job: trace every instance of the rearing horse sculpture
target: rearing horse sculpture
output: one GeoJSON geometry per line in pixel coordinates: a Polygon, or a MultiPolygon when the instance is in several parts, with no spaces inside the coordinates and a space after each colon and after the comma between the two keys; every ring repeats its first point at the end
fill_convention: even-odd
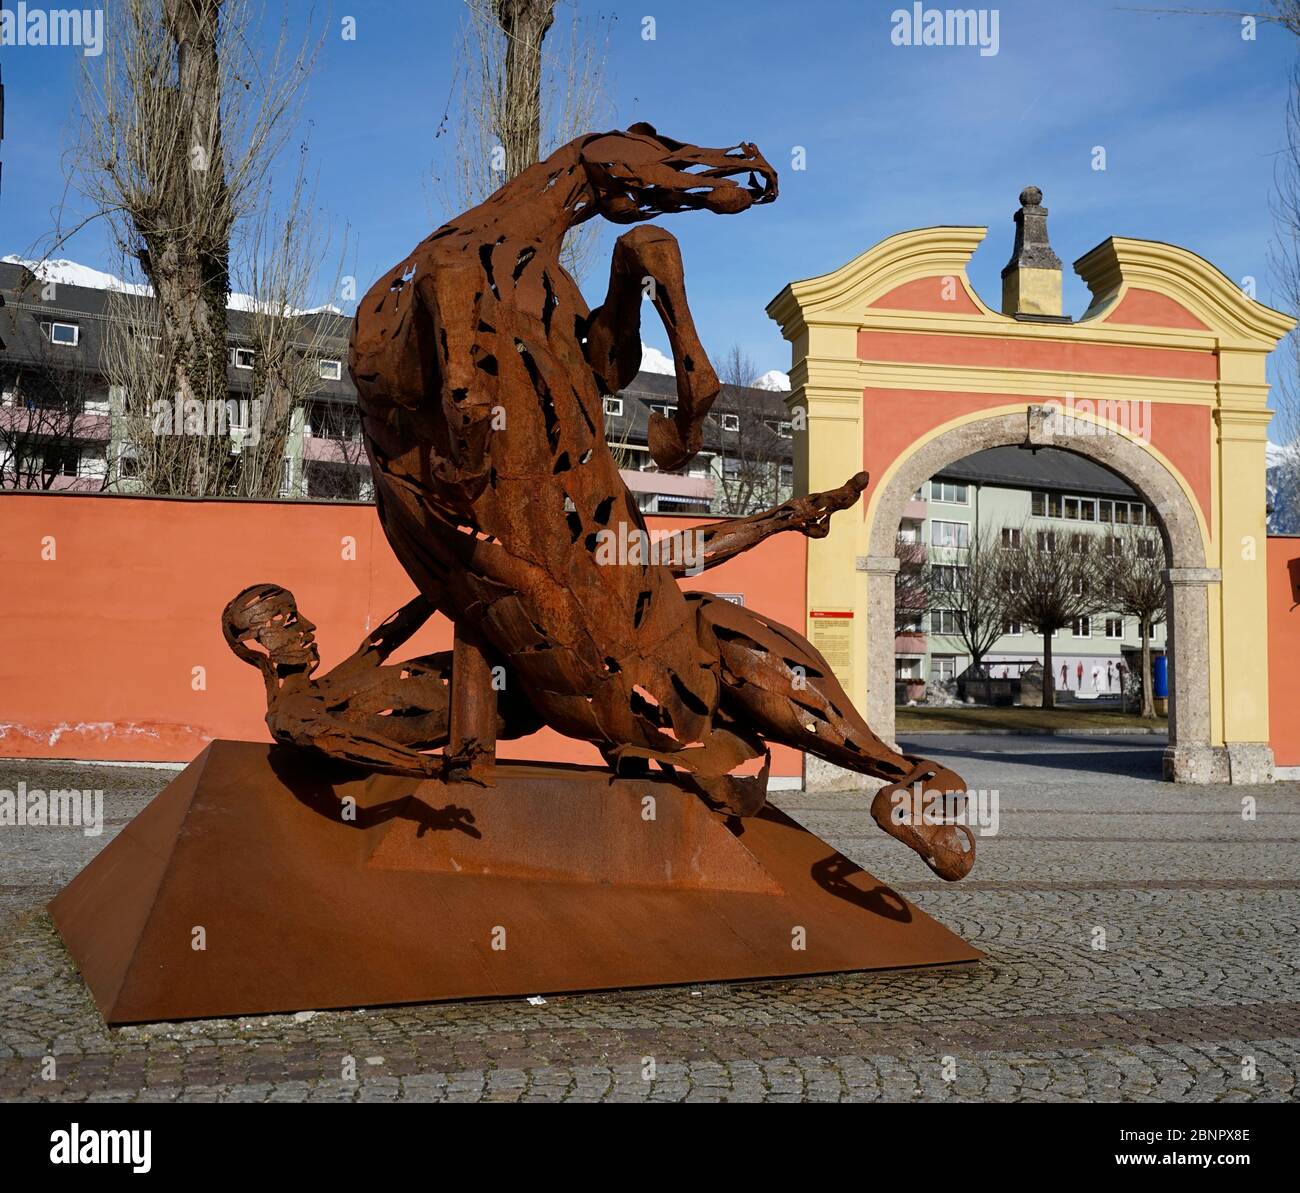
{"type": "Polygon", "coordinates": [[[447,749],[451,761],[482,772],[498,723],[492,676],[501,676],[547,726],[593,744],[621,772],[644,771],[649,761],[680,772],[713,806],[741,816],[756,813],[764,802],[767,770],[747,778],[733,773],[776,741],[890,782],[873,799],[873,817],[947,879],[961,878],[974,862],[974,839],[967,828],[897,812],[897,794],[910,787],[928,808],[964,783],[934,763],[898,754],[878,739],[853,707],[825,660],[801,635],[746,608],[678,587],[684,559],[712,566],[785,529],[823,537],[831,514],[854,504],[868,479],[860,474],[838,490],[793,499],[770,511],[694,529],[701,551],[659,550],[672,563],[610,559],[602,532],[644,535],[644,522],[604,437],[603,398],[632,382],[640,363],[640,310],[647,277],[673,352],[678,392],[676,418],[651,415],[648,446],[660,469],[680,468],[701,447],[703,423],[720,387],[690,317],[677,241],[659,227],[639,227],[617,238],[605,302],[592,311],[559,258],[566,232],[597,215],[623,225],[689,209],[732,215],[777,198],[777,175],[752,143],[712,150],[677,142],[640,123],[626,130],[580,137],[508,182],[486,201],[436,231],[370,289],[358,308],[350,353],[381,522],[396,555],[430,603],[454,622],[457,635],[447,749]]]}

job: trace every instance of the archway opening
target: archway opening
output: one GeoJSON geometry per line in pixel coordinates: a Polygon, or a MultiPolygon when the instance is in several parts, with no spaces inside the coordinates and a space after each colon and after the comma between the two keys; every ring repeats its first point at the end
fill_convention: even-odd
{"type": "Polygon", "coordinates": [[[1163,717],[1145,727],[1169,730],[1161,766],[1166,777],[1206,782],[1220,764],[1209,740],[1208,599],[1203,532],[1195,508],[1177,478],[1146,443],[1102,426],[1084,434],[1058,435],[1048,410],[1031,408],[954,425],[929,438],[891,468],[869,511],[868,600],[874,622],[868,645],[868,705],[873,724],[888,725],[895,740],[928,719],[934,727],[1025,728],[1091,729],[1142,725],[1139,691],[1164,695],[1163,717]],[[1102,553],[1122,547],[1154,555],[1145,563],[1159,590],[1160,606],[1149,615],[1147,661],[1152,673],[1144,680],[1141,621],[1130,611],[1106,607],[1108,594],[1094,590],[1076,599],[1028,601],[988,591],[989,574],[1036,589],[1072,582],[1103,583],[1119,569],[1105,566],[1102,553]],[[1029,621],[1043,609],[1055,610],[1050,638],[1029,621]],[[1008,580],[1007,559],[1019,558],[1023,573],[1008,580]],[[984,620],[968,610],[983,590],[984,620]],[[992,632],[1001,596],[1007,624],[992,632]]]}

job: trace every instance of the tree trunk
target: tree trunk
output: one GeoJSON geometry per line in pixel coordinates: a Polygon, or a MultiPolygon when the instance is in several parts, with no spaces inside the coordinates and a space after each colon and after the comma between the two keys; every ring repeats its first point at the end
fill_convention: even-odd
{"type": "Polygon", "coordinates": [[[555,0],[495,0],[495,14],[507,40],[501,135],[505,158],[506,178],[512,178],[538,161],[541,123],[541,54],[543,39],[553,23],[555,0]]]}
{"type": "Polygon", "coordinates": [[[1152,674],[1149,635],[1149,623],[1143,618],[1141,624],[1141,644],[1142,692],[1141,717],[1145,719],[1155,719],[1155,714],[1152,686],[1152,674]]]}
{"type": "MultiPolygon", "coordinates": [[[[192,0],[166,0],[163,11],[166,30],[177,46],[177,76],[170,89],[177,134],[170,146],[171,161],[159,173],[162,181],[153,199],[151,218],[140,230],[144,245],[139,261],[153,286],[159,307],[162,334],[174,361],[174,389],[183,401],[224,401],[227,396],[227,298],[229,290],[229,211],[221,137],[220,66],[218,56],[219,3],[196,3],[192,0]]],[[[229,448],[218,440],[186,454],[189,461],[185,476],[173,478],[174,490],[195,496],[221,491],[229,469],[229,448]]]]}
{"type": "Polygon", "coordinates": [[[1052,650],[1052,634],[1045,631],[1043,635],[1044,645],[1043,653],[1044,663],[1044,672],[1042,690],[1042,708],[1047,709],[1055,708],[1052,650]]]}

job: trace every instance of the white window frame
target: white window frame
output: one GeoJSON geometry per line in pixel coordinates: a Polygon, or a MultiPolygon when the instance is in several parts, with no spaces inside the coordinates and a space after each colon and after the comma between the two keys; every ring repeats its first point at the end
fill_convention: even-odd
{"type": "Polygon", "coordinates": [[[80,334],[80,328],[78,324],[65,321],[53,320],[42,325],[48,340],[53,346],[75,348],[79,346],[80,334]],[[55,339],[55,329],[66,329],[72,331],[72,337],[71,341],[55,339]]]}
{"type": "Polygon", "coordinates": [[[251,348],[237,348],[231,348],[231,363],[234,368],[244,370],[252,370],[254,367],[255,355],[255,350],[251,348]],[[241,363],[241,358],[247,356],[248,364],[241,363]]]}
{"type": "Polygon", "coordinates": [[[342,361],[337,359],[323,358],[318,361],[318,371],[320,379],[330,381],[342,381],[342,361]]]}
{"type": "Polygon", "coordinates": [[[1114,641],[1123,639],[1124,635],[1124,619],[1121,617],[1109,617],[1105,619],[1105,635],[1106,639],[1114,641]],[[1112,632],[1112,626],[1118,626],[1118,633],[1112,632]]]}
{"type": "Polygon", "coordinates": [[[1077,638],[1088,637],[1092,637],[1092,620],[1090,616],[1087,615],[1074,619],[1072,626],[1072,636],[1077,638]],[[1084,627],[1081,632],[1080,626],[1084,627]]]}
{"type": "Polygon", "coordinates": [[[721,420],[721,429],[726,432],[740,432],[740,416],[735,413],[724,413],[720,416],[721,420]]]}
{"type": "Polygon", "coordinates": [[[1024,630],[1023,623],[1013,619],[1006,619],[1003,624],[1003,637],[1022,637],[1024,630]]]}
{"type": "Polygon", "coordinates": [[[1018,528],[1010,528],[1004,527],[1001,531],[1001,535],[1002,547],[1014,549],[1021,547],[1022,542],[1022,531],[1018,528]]]}
{"type": "Polygon", "coordinates": [[[605,396],[603,400],[603,411],[606,416],[619,417],[623,415],[623,400],[621,397],[609,396],[605,396]]]}
{"type": "Polygon", "coordinates": [[[931,500],[937,503],[969,507],[970,503],[970,484],[963,482],[956,482],[936,481],[932,480],[930,484],[931,488],[931,500]],[[960,499],[954,497],[950,498],[944,495],[946,489],[959,490],[964,491],[964,497],[960,499]],[[936,497],[936,487],[939,493],[936,497]]]}
{"type": "Polygon", "coordinates": [[[930,611],[930,634],[947,637],[955,637],[960,636],[959,620],[962,610],[949,608],[939,608],[930,611]],[[945,617],[951,616],[953,629],[944,628],[945,617]],[[938,629],[934,624],[938,618],[938,629]]]}
{"type": "Polygon", "coordinates": [[[937,547],[944,547],[962,549],[968,548],[970,541],[970,523],[963,521],[955,521],[931,519],[931,545],[937,547]],[[940,540],[935,537],[938,527],[964,528],[965,541],[960,541],[962,537],[962,530],[957,530],[956,536],[957,541],[940,540]]]}

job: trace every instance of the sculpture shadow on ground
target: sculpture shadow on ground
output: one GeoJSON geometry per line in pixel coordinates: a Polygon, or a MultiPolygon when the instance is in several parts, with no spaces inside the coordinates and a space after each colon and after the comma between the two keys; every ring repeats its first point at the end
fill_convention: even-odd
{"type": "MultiPolygon", "coordinates": [[[[966,744],[971,738],[954,734],[963,744],[958,746],[946,746],[936,743],[934,738],[924,738],[924,748],[927,755],[984,761],[1001,765],[1014,765],[1156,781],[1163,780],[1162,755],[1168,740],[1162,735],[1135,735],[1132,739],[1121,736],[1102,738],[1085,736],[1024,737],[1017,740],[1009,736],[998,737],[998,741],[1017,741],[1009,749],[973,748],[966,744]],[[1059,743],[1067,747],[1058,749],[1046,744],[1038,749],[1031,747],[1030,742],[1059,743]],[[1085,744],[1094,748],[1087,750],[1072,748],[1085,744]]],[[[905,748],[910,739],[901,734],[905,748]]]]}
{"type": "Polygon", "coordinates": [[[905,923],[912,921],[911,912],[906,903],[895,891],[880,883],[843,855],[835,853],[812,866],[810,873],[815,882],[825,891],[862,909],[898,922],[905,923]],[[864,890],[849,881],[857,875],[863,875],[877,884],[869,890],[864,890]]]}
{"type": "Polygon", "coordinates": [[[313,765],[304,766],[301,752],[284,747],[272,747],[268,757],[273,772],[301,803],[326,819],[350,829],[365,830],[396,819],[405,819],[417,824],[417,837],[431,831],[457,831],[479,840],[483,835],[475,825],[473,812],[454,803],[437,808],[415,794],[367,806],[358,804],[345,815],[344,797],[335,789],[341,785],[365,780],[370,773],[366,768],[327,760],[313,759],[313,765]]]}

